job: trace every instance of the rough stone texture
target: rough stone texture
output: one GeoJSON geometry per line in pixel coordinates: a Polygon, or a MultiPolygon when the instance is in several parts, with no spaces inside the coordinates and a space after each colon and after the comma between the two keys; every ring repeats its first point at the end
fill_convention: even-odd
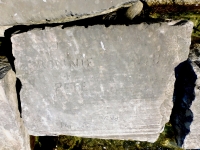
{"type": "Polygon", "coordinates": [[[29,150],[30,148],[29,139],[29,135],[28,135],[26,130],[23,125],[18,109],[18,104],[16,90],[15,85],[16,81],[16,77],[14,71],[10,70],[3,79],[0,80],[0,134],[0,150],[29,150]]]}
{"type": "Polygon", "coordinates": [[[190,133],[186,136],[183,147],[187,149],[200,149],[200,124],[199,120],[200,112],[199,106],[200,107],[200,72],[200,45],[198,44],[196,44],[193,49],[191,49],[190,53],[189,58],[192,62],[192,65],[195,72],[197,76],[195,91],[195,100],[193,101],[191,106],[190,109],[192,111],[193,115],[193,121],[191,122],[190,129],[190,133]]]}
{"type": "Polygon", "coordinates": [[[5,25],[28,24],[48,23],[55,22],[63,22],[75,20],[90,17],[96,15],[104,14],[112,11],[118,9],[116,8],[124,7],[128,7],[132,5],[128,2],[134,2],[138,0],[88,0],[83,2],[82,0],[67,0],[69,1],[63,0],[28,0],[18,0],[17,2],[14,0],[10,0],[8,1],[4,0],[0,0],[0,14],[4,14],[0,16],[0,25],[5,25]]]}
{"type": "Polygon", "coordinates": [[[193,24],[190,22],[180,26],[171,26],[166,23],[149,25],[145,24],[133,25],[126,26],[120,25],[107,27],[99,25],[86,27],[73,27],[61,29],[61,27],[47,28],[44,30],[34,30],[16,35],[11,38],[13,49],[13,53],[16,59],[15,64],[17,76],[22,81],[22,88],[20,93],[22,106],[22,117],[30,135],[72,135],[88,137],[113,138],[122,139],[130,139],[154,142],[157,138],[162,128],[169,119],[171,111],[174,82],[174,68],[181,62],[187,59],[189,51],[190,39],[193,24]]]}

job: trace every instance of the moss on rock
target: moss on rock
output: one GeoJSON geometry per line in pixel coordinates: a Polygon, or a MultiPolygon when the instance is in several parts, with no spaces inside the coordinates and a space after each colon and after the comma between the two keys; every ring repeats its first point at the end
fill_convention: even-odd
{"type": "Polygon", "coordinates": [[[39,150],[43,148],[45,148],[45,144],[48,143],[52,143],[53,140],[55,144],[52,144],[52,150],[54,149],[61,150],[149,150],[160,150],[158,149],[167,150],[172,149],[177,150],[181,150],[181,148],[177,146],[176,142],[175,141],[175,137],[173,129],[171,124],[170,123],[166,123],[164,130],[160,135],[157,141],[153,143],[142,141],[120,140],[102,139],[88,138],[84,138],[73,136],[69,136],[61,135],[57,137],[46,137],[46,142],[44,139],[45,137],[35,137],[35,146],[32,150],[39,150]]]}

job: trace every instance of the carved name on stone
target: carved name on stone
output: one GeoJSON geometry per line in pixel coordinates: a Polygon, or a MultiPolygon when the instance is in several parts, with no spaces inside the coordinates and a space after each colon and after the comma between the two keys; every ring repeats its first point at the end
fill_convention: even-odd
{"type": "Polygon", "coordinates": [[[140,140],[154,142],[157,138],[162,127],[169,121],[172,105],[172,99],[174,83],[174,68],[181,62],[186,60],[189,52],[190,38],[193,25],[189,22],[182,26],[171,26],[166,23],[149,25],[145,24],[125,26],[121,25],[111,26],[107,28],[101,25],[91,26],[87,28],[83,27],[73,27],[61,29],[61,27],[47,28],[44,30],[35,30],[12,36],[13,52],[16,59],[15,64],[17,76],[22,81],[22,88],[20,93],[22,106],[22,116],[30,134],[35,135],[56,135],[63,134],[89,137],[112,138],[140,140]]]}

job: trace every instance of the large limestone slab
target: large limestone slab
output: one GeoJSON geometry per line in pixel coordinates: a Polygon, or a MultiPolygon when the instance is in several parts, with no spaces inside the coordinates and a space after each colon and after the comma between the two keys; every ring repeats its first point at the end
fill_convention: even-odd
{"type": "Polygon", "coordinates": [[[0,17],[0,25],[6,25],[27,24],[31,24],[59,22],[63,22],[75,20],[95,16],[93,15],[98,15],[108,13],[121,7],[128,7],[132,5],[130,4],[139,0],[89,0],[85,1],[81,0],[30,0],[17,0],[17,2],[14,0],[0,0],[0,14],[2,14],[0,17]]]}
{"type": "Polygon", "coordinates": [[[15,73],[11,70],[4,76],[4,78],[0,80],[0,134],[0,150],[30,150],[29,137],[21,119],[19,114],[17,96],[15,87],[16,79],[15,73]]]}
{"type": "Polygon", "coordinates": [[[91,137],[111,138],[140,140],[154,142],[157,138],[163,126],[169,121],[172,105],[172,99],[174,83],[174,68],[181,62],[187,59],[189,51],[190,37],[192,30],[192,23],[187,23],[181,26],[171,26],[166,23],[149,25],[145,24],[125,26],[121,25],[111,26],[107,28],[101,25],[91,26],[87,28],[83,27],[73,27],[61,29],[61,27],[47,28],[44,30],[33,30],[26,33],[15,35],[11,38],[15,59],[15,64],[17,76],[22,82],[21,96],[22,110],[22,116],[29,133],[33,135],[57,135],[61,134],[91,137]]]}
{"type": "MultiPolygon", "coordinates": [[[[200,70],[200,60],[199,56],[200,52],[200,45],[198,44],[197,44],[191,49],[190,53],[189,58],[190,59],[192,63],[191,63],[194,70],[197,76],[196,85],[194,91],[195,89],[195,98],[191,105],[190,110],[192,111],[193,119],[189,128],[190,129],[190,133],[186,136],[183,147],[187,149],[200,149],[200,124],[199,120],[200,112],[199,106],[200,106],[200,70]]],[[[187,124],[187,123],[188,122],[184,123],[187,124]]]]}

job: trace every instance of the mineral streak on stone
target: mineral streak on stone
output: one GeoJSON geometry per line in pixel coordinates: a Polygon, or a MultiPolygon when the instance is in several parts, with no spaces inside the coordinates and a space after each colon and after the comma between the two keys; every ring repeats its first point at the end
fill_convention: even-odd
{"type": "Polygon", "coordinates": [[[138,0],[88,0],[83,2],[82,0],[58,0],[60,1],[54,0],[18,0],[17,3],[13,0],[8,1],[4,0],[0,0],[0,14],[4,14],[0,16],[0,25],[5,25],[28,24],[51,23],[66,22],[81,19],[108,13],[114,11],[119,8],[124,7],[128,7],[138,0]]]}
{"type": "Polygon", "coordinates": [[[16,57],[15,64],[17,76],[22,81],[22,88],[20,93],[22,108],[22,115],[25,125],[28,129],[29,134],[34,135],[74,135],[78,136],[120,139],[129,139],[154,142],[157,138],[162,128],[169,119],[171,111],[174,82],[174,68],[181,62],[187,59],[189,51],[190,41],[190,37],[192,30],[193,23],[189,22],[184,25],[178,26],[171,26],[166,23],[148,25],[144,23],[142,24],[125,26],[121,25],[111,26],[107,28],[105,26],[97,25],[86,28],[80,26],[61,29],[61,27],[47,28],[44,30],[33,30],[28,32],[15,35],[11,38],[14,56],[16,57]]]}
{"type": "Polygon", "coordinates": [[[190,109],[192,111],[193,115],[193,120],[190,126],[190,133],[186,136],[183,147],[187,149],[199,149],[200,147],[200,124],[199,120],[200,110],[199,108],[200,104],[200,69],[200,58],[199,60],[200,52],[200,45],[198,44],[197,44],[191,49],[189,57],[190,61],[191,60],[193,68],[197,76],[195,91],[195,100],[193,101],[191,106],[190,109]]]}
{"type": "Polygon", "coordinates": [[[21,119],[20,116],[18,109],[18,104],[16,90],[15,85],[16,81],[16,77],[14,72],[11,69],[4,77],[4,78],[0,80],[0,134],[0,150],[29,150],[30,148],[29,141],[29,137],[21,119]]]}

